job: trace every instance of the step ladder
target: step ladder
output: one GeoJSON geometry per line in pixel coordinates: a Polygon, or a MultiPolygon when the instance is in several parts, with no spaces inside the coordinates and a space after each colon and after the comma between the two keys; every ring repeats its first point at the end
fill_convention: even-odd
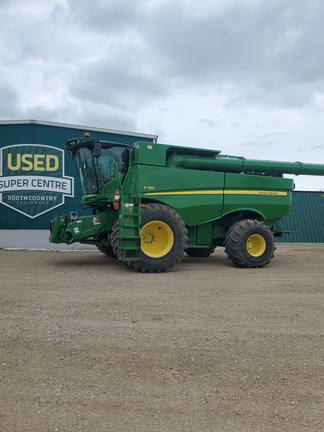
{"type": "Polygon", "coordinates": [[[122,202],[121,204],[119,226],[119,239],[120,243],[119,247],[120,255],[118,258],[125,262],[130,261],[136,261],[140,260],[141,256],[140,237],[141,215],[141,209],[140,202],[131,203],[129,202],[122,202]]]}

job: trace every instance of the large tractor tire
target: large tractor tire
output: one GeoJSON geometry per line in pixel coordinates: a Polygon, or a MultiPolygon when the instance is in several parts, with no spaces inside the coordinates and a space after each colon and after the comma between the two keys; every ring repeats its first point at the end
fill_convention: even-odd
{"type": "MultiPolygon", "coordinates": [[[[112,245],[97,244],[96,246],[99,251],[108,256],[113,258],[117,258],[117,257],[114,252],[113,249],[112,245]]],[[[105,237],[100,238],[100,239],[102,243],[107,242],[108,236],[108,235],[103,236],[105,237]]],[[[118,223],[118,220],[117,221],[118,223]]]]}
{"type": "Polygon", "coordinates": [[[100,245],[100,246],[98,245],[96,246],[99,251],[108,256],[113,258],[117,258],[113,250],[112,246],[100,245]]]}
{"type": "Polygon", "coordinates": [[[215,250],[215,246],[212,246],[208,248],[187,248],[185,251],[188,256],[195,257],[207,257],[211,255],[214,251],[215,250]]]}
{"type": "MultiPolygon", "coordinates": [[[[186,248],[187,238],[187,231],[184,223],[180,216],[172,209],[167,206],[155,203],[145,205],[142,210],[142,218],[140,234],[141,256],[139,261],[125,261],[129,266],[135,270],[143,272],[161,272],[166,271],[177,263],[180,262],[186,248]]],[[[117,257],[118,255],[118,239],[116,233],[117,227],[114,228],[112,238],[112,244],[117,257]]]]}
{"type": "Polygon", "coordinates": [[[227,233],[225,238],[224,247],[229,259],[235,264],[241,267],[251,268],[262,267],[269,263],[274,254],[275,246],[274,237],[270,229],[263,223],[256,220],[248,219],[240,222],[232,226],[227,233]]]}
{"type": "Polygon", "coordinates": [[[119,219],[117,219],[114,224],[112,229],[111,240],[111,245],[114,255],[118,258],[120,258],[120,250],[119,231],[119,219]]]}

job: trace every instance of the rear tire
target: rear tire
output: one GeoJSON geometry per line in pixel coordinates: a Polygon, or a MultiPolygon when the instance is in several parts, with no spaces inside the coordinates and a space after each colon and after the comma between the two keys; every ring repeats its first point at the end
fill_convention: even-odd
{"type": "Polygon", "coordinates": [[[139,261],[128,261],[127,264],[132,268],[144,272],[161,272],[166,271],[177,263],[181,261],[183,255],[186,248],[187,238],[187,231],[184,223],[180,216],[172,209],[167,206],[156,203],[148,204],[142,209],[141,238],[141,257],[139,261]]]}
{"type": "Polygon", "coordinates": [[[224,247],[229,259],[235,264],[241,267],[251,268],[262,267],[268,264],[274,255],[275,246],[274,237],[270,229],[262,222],[256,220],[248,219],[240,222],[232,226],[227,233],[225,238],[224,247]]]}

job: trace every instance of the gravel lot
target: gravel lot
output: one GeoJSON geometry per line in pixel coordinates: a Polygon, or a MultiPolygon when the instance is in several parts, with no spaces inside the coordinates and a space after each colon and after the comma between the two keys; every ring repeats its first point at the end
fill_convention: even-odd
{"type": "Polygon", "coordinates": [[[270,265],[260,269],[240,269],[232,265],[221,247],[209,258],[184,257],[183,262],[167,273],[145,274],[134,272],[120,262],[95,251],[81,252],[25,251],[0,250],[1,282],[1,362],[0,431],[40,431],[171,431],[281,431],[324,431],[324,320],[323,316],[324,304],[324,245],[278,244],[276,254],[270,265]]]}

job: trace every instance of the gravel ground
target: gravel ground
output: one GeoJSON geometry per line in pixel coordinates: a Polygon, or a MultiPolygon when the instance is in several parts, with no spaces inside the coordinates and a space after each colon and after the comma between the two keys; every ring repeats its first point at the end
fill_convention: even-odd
{"type": "Polygon", "coordinates": [[[145,274],[134,272],[120,262],[95,251],[81,252],[25,251],[0,250],[1,284],[1,363],[0,430],[6,432],[37,431],[171,431],[281,431],[324,431],[324,425],[324,319],[323,244],[312,245],[278,244],[275,258],[263,269],[241,269],[233,266],[221,248],[208,258],[184,257],[183,262],[167,273],[145,274]]]}

